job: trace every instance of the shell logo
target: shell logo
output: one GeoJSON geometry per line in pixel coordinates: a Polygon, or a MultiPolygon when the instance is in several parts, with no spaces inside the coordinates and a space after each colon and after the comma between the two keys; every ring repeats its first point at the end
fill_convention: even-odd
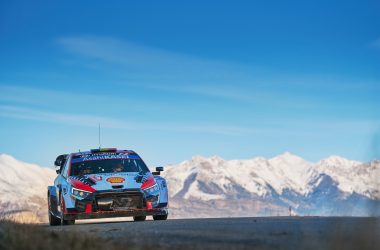
{"type": "Polygon", "coordinates": [[[120,177],[109,177],[111,178],[107,178],[106,181],[112,183],[122,183],[126,180],[124,178],[120,177]]]}

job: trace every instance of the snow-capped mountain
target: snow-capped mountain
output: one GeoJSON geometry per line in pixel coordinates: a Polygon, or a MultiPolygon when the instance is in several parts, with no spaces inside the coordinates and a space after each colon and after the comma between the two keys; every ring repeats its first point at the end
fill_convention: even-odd
{"type": "MultiPolygon", "coordinates": [[[[290,206],[293,214],[306,215],[380,215],[380,161],[375,160],[367,163],[349,160],[336,156],[332,156],[315,163],[309,162],[295,155],[285,153],[276,157],[268,159],[261,157],[245,160],[225,160],[217,156],[207,158],[200,156],[196,156],[191,159],[175,165],[166,166],[162,174],[168,181],[170,199],[171,217],[215,217],[238,216],[288,215],[290,206]]],[[[46,221],[46,196],[47,186],[52,184],[56,175],[53,169],[45,168],[32,164],[21,162],[8,155],[0,154],[0,215],[14,212],[16,216],[33,217],[33,221],[46,221]]]]}
{"type": "MultiPolygon", "coordinates": [[[[177,165],[169,166],[163,174],[169,182],[169,192],[175,207],[180,214],[189,214],[189,205],[185,207],[178,204],[203,204],[212,211],[215,204],[225,200],[226,211],[231,212],[228,208],[239,203],[239,207],[245,206],[244,201],[254,201],[260,205],[254,210],[249,206],[245,208],[252,211],[249,215],[265,214],[281,214],[288,213],[288,208],[292,207],[293,211],[299,214],[332,215],[369,215],[376,212],[380,213],[380,192],[380,161],[374,161],[367,163],[352,161],[336,156],[332,156],[316,163],[312,163],[288,152],[271,159],[259,157],[247,160],[232,160],[228,161],[216,156],[208,158],[198,156],[177,165]]],[[[239,213],[228,213],[233,216],[239,213]]]]}
{"type": "Polygon", "coordinates": [[[47,188],[47,184],[51,184],[54,179],[56,175],[55,170],[47,168],[43,168],[37,165],[23,162],[17,160],[11,156],[2,154],[0,156],[0,183],[1,187],[0,192],[1,202],[12,202],[20,199],[20,194],[23,197],[27,197],[38,196],[42,193],[46,193],[47,188]]]}
{"type": "Polygon", "coordinates": [[[46,216],[47,206],[46,202],[47,186],[52,184],[56,174],[53,169],[43,168],[37,165],[23,162],[17,160],[11,156],[4,154],[0,154],[0,217],[2,216],[13,217],[13,215],[18,216],[17,220],[37,222],[46,221],[47,217],[46,216]]]}
{"type": "Polygon", "coordinates": [[[371,199],[380,199],[380,162],[376,160],[367,163],[363,163],[356,161],[350,161],[346,159],[336,156],[332,156],[328,158],[323,160],[322,160],[316,164],[316,168],[318,172],[323,173],[331,177],[337,184],[339,189],[344,192],[349,194],[356,193],[367,197],[371,199]]]}

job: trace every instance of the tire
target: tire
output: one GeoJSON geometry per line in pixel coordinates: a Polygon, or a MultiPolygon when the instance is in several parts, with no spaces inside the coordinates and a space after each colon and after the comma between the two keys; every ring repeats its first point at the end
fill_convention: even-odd
{"type": "Polygon", "coordinates": [[[146,216],[135,216],[133,217],[134,221],[145,221],[146,220],[146,216]]]}
{"type": "Polygon", "coordinates": [[[156,220],[167,220],[168,214],[164,215],[153,215],[153,219],[156,220]]]}
{"type": "Polygon", "coordinates": [[[61,224],[61,222],[60,218],[57,217],[52,214],[51,209],[51,203],[50,196],[48,193],[48,213],[49,225],[52,226],[57,226],[61,224]]]}
{"type": "Polygon", "coordinates": [[[73,225],[75,224],[75,220],[65,220],[64,218],[64,214],[63,212],[65,209],[64,201],[62,196],[61,194],[60,199],[61,213],[60,224],[63,225],[73,225]]]}

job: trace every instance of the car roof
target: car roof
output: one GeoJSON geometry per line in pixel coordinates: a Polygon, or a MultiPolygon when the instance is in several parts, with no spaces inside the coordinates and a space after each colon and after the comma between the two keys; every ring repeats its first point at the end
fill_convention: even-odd
{"type": "Polygon", "coordinates": [[[112,153],[116,153],[133,154],[137,154],[132,150],[121,149],[111,148],[101,148],[97,149],[92,149],[89,151],[81,151],[73,153],[70,154],[73,156],[78,156],[92,154],[112,153]]]}

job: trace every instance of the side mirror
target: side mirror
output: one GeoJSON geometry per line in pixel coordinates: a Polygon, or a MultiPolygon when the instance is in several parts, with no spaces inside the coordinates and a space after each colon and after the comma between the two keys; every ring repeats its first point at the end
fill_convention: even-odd
{"type": "Polygon", "coordinates": [[[55,160],[54,165],[57,166],[61,166],[62,161],[60,160],[55,160]]]}
{"type": "Polygon", "coordinates": [[[59,155],[56,159],[54,163],[55,166],[59,166],[60,167],[64,165],[66,161],[68,155],[66,154],[62,155],[59,155]]]}
{"type": "Polygon", "coordinates": [[[56,173],[59,174],[61,173],[61,170],[60,169],[56,169],[56,173]]]}
{"type": "Polygon", "coordinates": [[[156,171],[151,173],[154,175],[160,175],[160,172],[165,170],[164,169],[161,165],[160,167],[156,167],[156,171]]]}

